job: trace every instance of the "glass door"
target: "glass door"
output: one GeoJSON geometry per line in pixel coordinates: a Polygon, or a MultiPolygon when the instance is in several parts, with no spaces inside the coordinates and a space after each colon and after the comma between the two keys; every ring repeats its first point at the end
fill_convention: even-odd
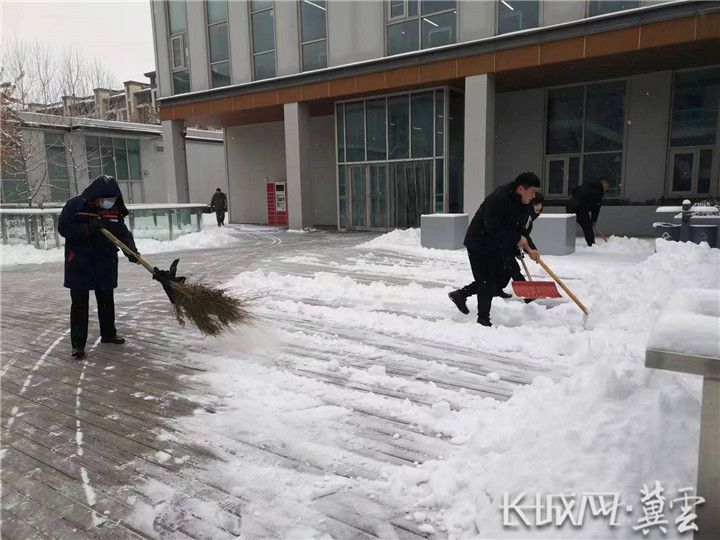
{"type": "Polygon", "coordinates": [[[348,227],[352,229],[368,229],[368,217],[367,192],[368,184],[366,180],[366,166],[362,165],[354,165],[349,167],[350,175],[350,179],[349,193],[350,197],[348,227]]]}
{"type": "Polygon", "coordinates": [[[370,181],[370,228],[377,229],[387,230],[388,226],[388,197],[386,167],[383,163],[382,165],[372,165],[368,166],[370,181]]]}

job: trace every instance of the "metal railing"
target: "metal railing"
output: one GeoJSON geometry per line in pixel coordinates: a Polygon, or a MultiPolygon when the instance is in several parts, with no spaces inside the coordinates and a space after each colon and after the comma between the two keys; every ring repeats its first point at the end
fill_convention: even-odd
{"type": "MultiPolygon", "coordinates": [[[[158,240],[170,240],[187,233],[200,231],[202,227],[202,215],[208,206],[204,204],[183,204],[162,203],[158,204],[128,204],[129,215],[126,219],[126,224],[136,238],[150,238],[158,240]]],[[[24,243],[32,245],[39,249],[48,249],[61,246],[64,242],[58,231],[58,219],[62,208],[48,208],[38,209],[26,208],[0,208],[0,231],[3,244],[19,244],[24,243]]]]}

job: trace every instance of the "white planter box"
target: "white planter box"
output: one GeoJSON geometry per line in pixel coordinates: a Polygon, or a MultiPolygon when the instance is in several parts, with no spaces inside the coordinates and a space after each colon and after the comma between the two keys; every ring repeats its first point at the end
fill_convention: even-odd
{"type": "Polygon", "coordinates": [[[531,236],[541,254],[546,255],[567,255],[575,252],[576,223],[576,218],[575,214],[557,214],[542,214],[539,218],[535,220],[531,236]]]}
{"type": "Polygon", "coordinates": [[[453,250],[462,248],[464,239],[469,223],[469,214],[426,214],[421,216],[421,244],[423,247],[439,249],[453,250]]]}

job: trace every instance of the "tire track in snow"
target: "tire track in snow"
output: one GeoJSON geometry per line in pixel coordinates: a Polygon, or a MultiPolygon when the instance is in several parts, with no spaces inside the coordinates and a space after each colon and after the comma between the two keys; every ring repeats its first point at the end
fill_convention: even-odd
{"type": "MultiPolygon", "coordinates": [[[[84,456],[83,441],[83,433],[81,427],[80,414],[81,404],[82,384],[85,377],[88,364],[86,359],[81,362],[82,367],[77,385],[76,392],[75,414],[76,420],[76,440],[77,450],[76,455],[80,457],[84,456]]],[[[83,485],[84,494],[89,507],[93,508],[92,513],[92,521],[94,526],[97,527],[105,523],[106,519],[98,514],[94,507],[96,500],[96,495],[88,474],[86,469],[81,463],[80,468],[81,478],[83,485]]],[[[101,337],[98,337],[90,349],[90,353],[94,351],[101,341],[101,337]]]]}
{"type": "MultiPolygon", "coordinates": [[[[35,363],[31,369],[22,386],[20,392],[20,396],[24,395],[31,383],[33,378],[34,372],[38,370],[42,365],[47,357],[70,331],[70,329],[67,329],[52,343],[35,363]]],[[[7,424],[7,430],[12,426],[19,411],[19,407],[14,406],[7,424]]]]}

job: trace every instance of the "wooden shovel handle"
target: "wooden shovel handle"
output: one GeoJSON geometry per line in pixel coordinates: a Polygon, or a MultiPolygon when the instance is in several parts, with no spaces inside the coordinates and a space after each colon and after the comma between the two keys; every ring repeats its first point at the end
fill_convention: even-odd
{"type": "Polygon", "coordinates": [[[528,281],[532,281],[532,278],[524,259],[524,257],[521,257],[520,259],[526,275],[527,275],[528,281]]]}
{"type": "Polygon", "coordinates": [[[133,257],[137,259],[141,265],[151,273],[154,274],[154,266],[144,259],[137,253],[132,250],[128,247],[104,227],[99,230],[117,247],[122,250],[125,254],[133,257]]]}
{"type": "Polygon", "coordinates": [[[586,307],[582,303],[569,289],[562,281],[546,264],[542,259],[538,258],[537,262],[553,279],[568,295],[587,316],[589,313],[586,307]]]}
{"type": "Polygon", "coordinates": [[[602,237],[606,244],[607,242],[608,244],[608,240],[599,228],[595,225],[593,225],[594,228],[597,233],[602,237]]]}

